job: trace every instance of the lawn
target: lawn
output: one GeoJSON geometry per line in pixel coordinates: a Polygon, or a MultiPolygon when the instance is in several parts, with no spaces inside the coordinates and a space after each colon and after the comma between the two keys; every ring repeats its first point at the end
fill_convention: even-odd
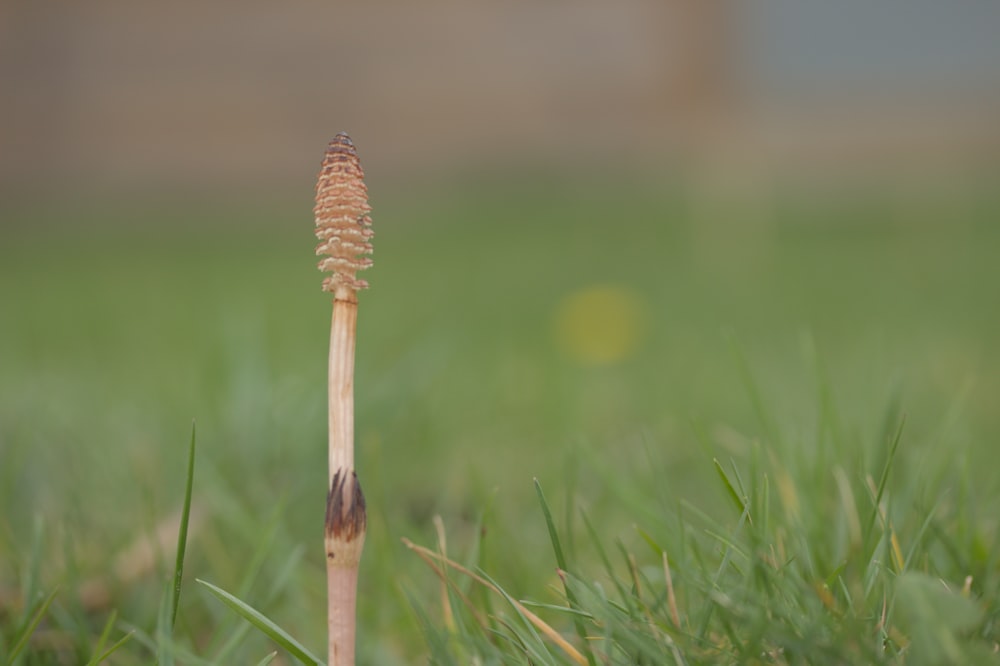
{"type": "MultiPolygon", "coordinates": [[[[368,499],[369,533],[360,575],[360,663],[495,663],[573,663],[550,640],[534,636],[504,599],[452,572],[484,615],[502,619],[481,634],[453,592],[457,626],[446,618],[436,572],[400,539],[437,549],[439,518],[450,555],[485,572],[514,598],[565,606],[550,534],[533,479],[543,488],[579,606],[649,618],[649,630],[632,624],[611,636],[615,618],[588,610],[580,639],[567,612],[535,609],[584,653],[589,646],[615,663],[659,663],[649,655],[663,649],[664,663],[744,663],[750,653],[765,663],[845,663],[846,655],[889,663],[946,663],[956,655],[989,663],[998,638],[998,477],[992,452],[1000,434],[1000,201],[984,192],[782,192],[750,201],[706,200],[684,188],[558,180],[473,182],[465,186],[384,194],[370,182],[376,234],[372,288],[360,296],[356,387],[358,472],[368,499]],[[662,552],[672,559],[679,612],[666,604],[662,552]],[[938,615],[895,609],[927,602],[938,615]]],[[[311,192],[300,197],[238,204],[203,200],[23,206],[4,210],[0,256],[0,655],[6,659],[38,603],[54,591],[54,600],[18,658],[25,664],[86,663],[114,610],[107,646],[134,630],[135,634],[107,663],[150,663],[157,649],[156,622],[170,577],[192,420],[198,429],[191,530],[173,649],[178,663],[258,663],[273,646],[193,580],[205,579],[250,603],[318,654],[324,644],[325,363],[330,309],[312,253],[311,192]],[[140,552],[163,530],[166,549],[140,552]]]]}

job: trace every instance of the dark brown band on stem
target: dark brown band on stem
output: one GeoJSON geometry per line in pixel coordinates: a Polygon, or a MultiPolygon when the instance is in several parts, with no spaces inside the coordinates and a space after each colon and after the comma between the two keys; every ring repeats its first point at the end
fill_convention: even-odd
{"type": "Polygon", "coordinates": [[[349,542],[364,536],[366,528],[366,504],[360,484],[354,471],[341,469],[334,474],[327,498],[325,524],[326,538],[349,542]]]}

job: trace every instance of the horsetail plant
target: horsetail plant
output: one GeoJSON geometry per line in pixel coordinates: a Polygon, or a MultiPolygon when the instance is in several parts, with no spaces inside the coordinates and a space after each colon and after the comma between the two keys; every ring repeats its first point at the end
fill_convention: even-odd
{"type": "Polygon", "coordinates": [[[358,568],[366,532],[366,511],[364,497],[354,469],[354,416],[353,381],[357,312],[357,291],[369,285],[355,274],[371,266],[371,220],[364,175],[355,147],[346,133],[339,133],[328,145],[316,185],[315,234],[320,241],[315,253],[321,258],[318,269],[330,273],[322,283],[323,290],[333,294],[328,380],[329,474],[325,521],[325,540],[328,586],[328,666],[353,666],[355,658],[356,610],[358,568]]]}

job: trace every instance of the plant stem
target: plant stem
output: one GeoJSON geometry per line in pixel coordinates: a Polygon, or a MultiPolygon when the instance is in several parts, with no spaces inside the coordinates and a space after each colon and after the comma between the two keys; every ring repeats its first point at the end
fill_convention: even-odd
{"type": "Polygon", "coordinates": [[[346,134],[340,133],[329,143],[316,187],[316,235],[321,240],[316,252],[323,257],[318,268],[333,273],[323,281],[323,289],[334,294],[328,373],[329,468],[325,523],[325,541],[328,581],[329,666],[354,666],[355,658],[358,567],[366,532],[365,501],[354,468],[354,415],[353,382],[357,311],[357,290],[367,287],[367,283],[357,278],[356,273],[371,266],[371,222],[363,171],[353,144],[346,134]]]}
{"type": "Polygon", "coordinates": [[[355,293],[347,287],[339,287],[335,294],[331,326],[328,377],[329,487],[336,472],[341,469],[354,470],[354,410],[353,381],[357,312],[357,302],[355,293]]]}
{"type": "Polygon", "coordinates": [[[329,489],[326,508],[325,543],[327,562],[328,592],[329,666],[351,666],[355,663],[356,619],[356,597],[359,561],[364,543],[366,528],[365,501],[354,469],[353,432],[353,375],[357,305],[352,289],[340,288],[335,297],[331,330],[329,365],[329,489]]]}

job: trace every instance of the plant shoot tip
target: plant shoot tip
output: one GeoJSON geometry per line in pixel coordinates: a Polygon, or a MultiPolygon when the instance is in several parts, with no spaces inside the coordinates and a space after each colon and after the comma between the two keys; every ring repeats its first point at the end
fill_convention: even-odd
{"type": "Polygon", "coordinates": [[[372,247],[370,240],[373,235],[364,172],[353,143],[346,133],[340,132],[328,144],[317,181],[314,211],[316,235],[320,242],[315,253],[323,257],[319,263],[319,270],[331,273],[323,282],[322,290],[334,293],[343,288],[358,290],[367,288],[368,283],[356,277],[356,273],[371,266],[372,247]]]}

